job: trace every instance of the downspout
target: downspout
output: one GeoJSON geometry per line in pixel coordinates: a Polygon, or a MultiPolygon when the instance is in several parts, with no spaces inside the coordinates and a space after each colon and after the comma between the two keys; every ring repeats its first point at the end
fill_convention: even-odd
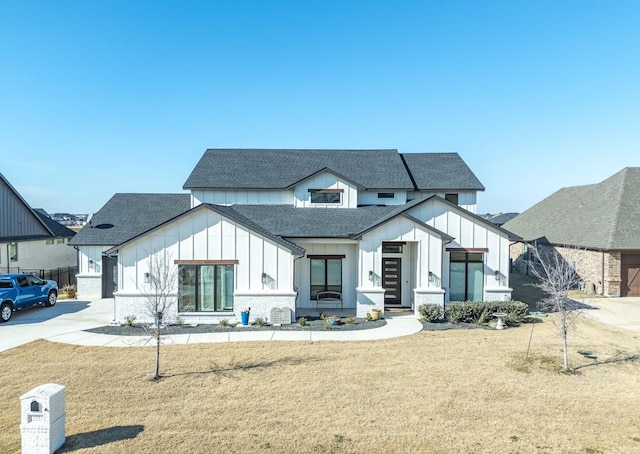
{"type": "Polygon", "coordinates": [[[602,264],[601,268],[602,272],[601,283],[601,295],[603,295],[605,294],[604,290],[605,286],[605,272],[604,268],[605,262],[605,253],[606,252],[602,251],[602,264]]]}
{"type": "Polygon", "coordinates": [[[6,248],[6,252],[7,270],[7,274],[10,274],[10,262],[9,258],[10,252],[10,243],[7,243],[6,248]]]}

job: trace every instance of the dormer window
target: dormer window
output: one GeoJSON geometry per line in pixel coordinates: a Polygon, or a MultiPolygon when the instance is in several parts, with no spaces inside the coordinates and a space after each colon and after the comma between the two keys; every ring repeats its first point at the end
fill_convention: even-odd
{"type": "Polygon", "coordinates": [[[345,191],[342,189],[309,189],[311,203],[322,204],[341,204],[342,193],[345,191]]]}

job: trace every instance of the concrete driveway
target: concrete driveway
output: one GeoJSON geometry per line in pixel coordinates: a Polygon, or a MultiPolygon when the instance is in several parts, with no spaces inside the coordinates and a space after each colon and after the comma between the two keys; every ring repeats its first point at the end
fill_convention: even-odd
{"type": "Polygon", "coordinates": [[[606,324],[640,333],[640,297],[626,297],[624,298],[599,298],[585,299],[583,303],[589,306],[581,314],[606,324]]]}
{"type": "Polygon", "coordinates": [[[113,318],[114,303],[112,299],[102,299],[93,301],[71,300],[61,300],[53,307],[38,306],[14,312],[10,321],[5,323],[0,323],[0,352],[4,351],[40,338],[46,338],[76,331],[107,325],[113,318]]]}

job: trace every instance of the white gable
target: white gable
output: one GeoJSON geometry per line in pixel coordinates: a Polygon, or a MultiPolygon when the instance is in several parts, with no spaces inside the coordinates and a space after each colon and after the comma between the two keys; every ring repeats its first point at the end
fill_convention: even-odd
{"type": "Polygon", "coordinates": [[[328,171],[325,171],[304,180],[297,185],[294,190],[294,206],[299,207],[343,208],[356,208],[358,203],[358,191],[356,187],[353,183],[347,181],[328,171]],[[340,203],[312,203],[311,198],[312,191],[316,190],[330,190],[339,191],[340,199],[340,203]]]}

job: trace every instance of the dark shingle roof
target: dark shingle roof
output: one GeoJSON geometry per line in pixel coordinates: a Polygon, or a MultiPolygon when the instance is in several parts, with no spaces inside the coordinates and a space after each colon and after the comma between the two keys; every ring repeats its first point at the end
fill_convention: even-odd
{"type": "Polygon", "coordinates": [[[68,244],[74,245],[118,245],[171,219],[190,209],[190,194],[152,194],[118,193],[113,196],[98,212],[94,214],[89,223],[84,226],[68,244]]]}
{"type": "Polygon", "coordinates": [[[396,150],[320,150],[288,149],[209,149],[204,154],[185,183],[184,189],[283,189],[288,188],[323,169],[327,169],[345,177],[364,188],[383,189],[381,188],[413,190],[413,184],[396,150]]]}
{"type": "Polygon", "coordinates": [[[484,187],[471,170],[457,153],[406,153],[401,155],[406,165],[408,170],[411,174],[418,190],[472,190],[485,191],[484,187]]]}
{"type": "Polygon", "coordinates": [[[554,244],[609,250],[640,249],[640,168],[628,167],[601,182],[596,184],[563,188],[535,205],[505,224],[504,228],[517,234],[528,241],[542,239],[554,244]]]}
{"type": "Polygon", "coordinates": [[[268,231],[279,236],[293,238],[349,238],[370,226],[396,209],[394,206],[374,206],[346,209],[320,208],[297,208],[291,205],[233,205],[232,209],[261,226],[268,231]]]}
{"type": "Polygon", "coordinates": [[[44,210],[38,209],[34,209],[37,215],[52,233],[54,237],[59,238],[67,238],[75,236],[76,232],[59,223],[48,216],[44,210]]]}

